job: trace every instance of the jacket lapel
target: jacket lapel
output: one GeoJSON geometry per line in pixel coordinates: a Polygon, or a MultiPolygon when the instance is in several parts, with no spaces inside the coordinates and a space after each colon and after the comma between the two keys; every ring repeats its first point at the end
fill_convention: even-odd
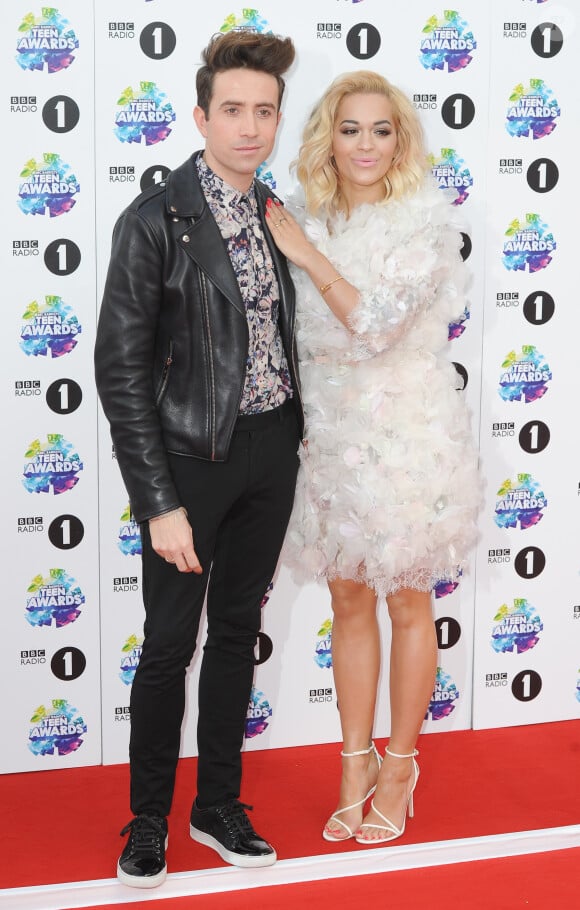
{"type": "Polygon", "coordinates": [[[176,220],[175,225],[178,244],[240,313],[245,316],[245,308],[236,277],[221,234],[205,200],[200,186],[194,161],[196,152],[192,157],[168,175],[166,191],[166,206],[168,215],[176,220]],[[183,224],[182,219],[187,219],[188,224],[183,224]]]}

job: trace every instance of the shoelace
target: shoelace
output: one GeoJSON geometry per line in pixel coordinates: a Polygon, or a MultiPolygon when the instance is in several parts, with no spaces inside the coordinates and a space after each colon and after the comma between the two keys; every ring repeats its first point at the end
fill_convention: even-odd
{"type": "Polygon", "coordinates": [[[243,835],[249,833],[256,838],[256,834],[251,823],[244,810],[252,810],[253,806],[248,805],[234,800],[217,810],[224,821],[230,833],[243,835]]]}
{"type": "Polygon", "coordinates": [[[163,819],[157,817],[145,816],[137,816],[130,821],[119,833],[123,836],[130,832],[130,844],[132,853],[142,853],[149,854],[153,852],[160,854],[163,842],[166,836],[165,823],[163,819]]]}

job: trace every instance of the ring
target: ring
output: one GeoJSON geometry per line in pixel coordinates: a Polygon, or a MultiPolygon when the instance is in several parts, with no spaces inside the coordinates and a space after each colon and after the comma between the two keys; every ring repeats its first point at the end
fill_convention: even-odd
{"type": "Polygon", "coordinates": [[[175,560],[168,558],[166,558],[166,562],[170,564],[174,564],[175,562],[175,560]]]}
{"type": "Polygon", "coordinates": [[[284,217],[285,218],[281,218],[278,224],[280,224],[287,221],[288,220],[284,217]]]}

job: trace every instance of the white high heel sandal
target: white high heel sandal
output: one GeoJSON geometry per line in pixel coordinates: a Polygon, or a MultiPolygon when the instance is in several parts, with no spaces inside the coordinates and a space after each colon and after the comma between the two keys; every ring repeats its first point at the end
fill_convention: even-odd
{"type": "Polygon", "coordinates": [[[413,758],[413,773],[414,775],[413,784],[406,803],[402,826],[400,828],[390,819],[381,813],[375,805],[374,800],[371,801],[371,806],[374,811],[383,821],[384,825],[367,822],[362,823],[359,828],[359,832],[366,828],[372,828],[387,832],[384,836],[373,838],[365,838],[359,835],[355,836],[356,843],[367,845],[375,845],[391,841],[401,836],[405,830],[407,811],[410,818],[414,817],[414,809],[413,794],[416,787],[419,775],[419,767],[415,759],[419,753],[415,748],[411,754],[400,754],[392,752],[387,746],[385,753],[391,756],[399,759],[413,758]]]}
{"type": "MultiPolygon", "coordinates": [[[[329,819],[322,833],[324,839],[331,842],[338,842],[346,840],[354,836],[355,832],[342,820],[337,816],[363,805],[367,800],[377,789],[375,784],[362,799],[351,805],[337,810],[329,819]],[[344,836],[338,836],[333,832],[328,830],[328,824],[333,821],[344,828],[346,833],[344,836]]],[[[374,741],[367,749],[349,753],[341,751],[341,756],[349,758],[374,753],[380,770],[382,760],[375,746],[374,741]]]]}

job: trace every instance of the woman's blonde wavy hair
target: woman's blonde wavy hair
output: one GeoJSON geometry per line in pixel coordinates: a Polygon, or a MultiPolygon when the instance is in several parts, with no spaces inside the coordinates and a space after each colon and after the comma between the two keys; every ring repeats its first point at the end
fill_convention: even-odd
{"type": "Polygon", "coordinates": [[[391,102],[395,127],[397,131],[397,149],[388,174],[384,176],[385,188],[385,201],[414,192],[423,181],[427,166],[422,127],[414,108],[404,93],[377,72],[361,70],[340,75],[331,84],[313,110],[303,132],[303,141],[295,165],[297,177],[304,188],[307,210],[315,215],[322,211],[332,214],[344,206],[337,173],[331,161],[334,130],[338,108],[344,97],[356,94],[377,94],[385,97],[391,102]]]}

